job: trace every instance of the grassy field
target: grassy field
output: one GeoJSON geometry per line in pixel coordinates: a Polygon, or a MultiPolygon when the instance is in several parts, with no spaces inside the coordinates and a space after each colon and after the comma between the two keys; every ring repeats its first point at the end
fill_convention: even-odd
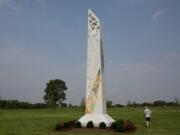
{"type": "MultiPolygon", "coordinates": [[[[119,134],[124,134],[122,133],[114,133],[106,131],[99,132],[92,129],[92,132],[88,132],[83,130],[80,132],[76,132],[68,131],[60,132],[54,131],[54,128],[57,123],[61,121],[66,121],[80,118],[83,114],[83,110],[76,108],[60,108],[55,110],[51,109],[44,109],[22,110],[0,110],[0,135],[85,135],[100,134],[98,135],[119,134]]],[[[114,119],[119,120],[117,119],[131,120],[136,126],[138,130],[134,133],[129,134],[136,135],[180,135],[180,108],[152,108],[153,113],[152,122],[152,127],[149,129],[145,127],[143,115],[143,108],[109,108],[108,112],[114,119]]],[[[123,133],[126,134],[128,133],[123,133]]]]}

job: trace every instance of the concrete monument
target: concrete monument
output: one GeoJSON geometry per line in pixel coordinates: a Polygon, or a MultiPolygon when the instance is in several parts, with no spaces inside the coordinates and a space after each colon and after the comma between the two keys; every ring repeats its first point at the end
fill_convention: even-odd
{"type": "Polygon", "coordinates": [[[86,99],[86,106],[85,115],[78,120],[82,123],[80,124],[85,127],[89,121],[93,121],[94,125],[94,126],[98,127],[99,123],[103,122],[107,124],[106,125],[108,128],[114,120],[106,113],[106,100],[103,83],[104,83],[103,77],[104,75],[104,61],[103,50],[102,37],[101,26],[99,18],[89,9],[88,12],[88,43],[87,70],[86,99]]]}

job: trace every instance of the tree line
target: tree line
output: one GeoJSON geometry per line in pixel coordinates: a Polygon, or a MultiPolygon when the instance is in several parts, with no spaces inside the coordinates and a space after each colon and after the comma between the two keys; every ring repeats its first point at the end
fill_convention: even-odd
{"type": "Polygon", "coordinates": [[[175,96],[174,101],[157,100],[156,100],[152,102],[148,102],[138,103],[134,101],[132,101],[129,99],[126,105],[118,104],[113,104],[113,102],[109,100],[108,102],[107,100],[107,107],[138,107],[151,106],[155,106],[153,107],[159,106],[163,107],[168,106],[180,106],[180,100],[176,97],[175,96]]]}
{"type": "Polygon", "coordinates": [[[0,108],[3,109],[29,109],[42,108],[46,108],[46,104],[42,103],[33,103],[35,104],[27,102],[22,102],[15,99],[16,100],[10,100],[0,99],[0,108]]]}
{"type": "MultiPolygon", "coordinates": [[[[32,103],[21,101],[16,100],[18,99],[12,100],[10,100],[0,99],[0,108],[3,109],[38,109],[49,108],[53,108],[53,106],[49,106],[48,104],[44,103],[32,103]]],[[[113,107],[136,107],[153,106],[159,106],[163,107],[168,106],[179,106],[179,100],[178,102],[174,101],[168,102],[164,100],[158,100],[151,102],[147,102],[139,103],[133,102],[135,101],[131,102],[130,99],[126,105],[118,104],[113,104],[113,102],[111,101],[107,101],[107,106],[108,108],[113,107]]],[[[75,107],[73,108],[79,107],[83,109],[84,111],[85,109],[85,102],[84,98],[83,98],[80,103],[79,105],[65,104],[67,103],[60,104],[62,105],[58,107],[66,107],[64,108],[68,107],[71,108],[75,107]]]]}
{"type": "MultiPolygon", "coordinates": [[[[68,88],[67,87],[65,81],[64,81],[60,79],[53,79],[55,80],[50,80],[50,81],[46,83],[46,87],[44,90],[45,93],[43,97],[44,101],[44,103],[35,103],[23,102],[16,100],[4,100],[0,98],[0,108],[5,109],[26,109],[43,108],[47,108],[51,107],[55,109],[57,107],[81,107],[84,111],[85,109],[85,98],[82,98],[82,99],[79,106],[74,106],[71,104],[67,104],[65,103],[66,97],[66,93],[65,93],[68,88]]],[[[125,107],[125,106],[130,107],[134,107],[153,106],[179,106],[180,104],[180,102],[178,98],[176,97],[175,96],[174,101],[168,102],[164,100],[158,100],[151,102],[136,103],[135,101],[132,101],[129,99],[126,105],[118,104],[112,104],[114,103],[110,100],[108,100],[106,101],[107,107],[125,107]]]]}

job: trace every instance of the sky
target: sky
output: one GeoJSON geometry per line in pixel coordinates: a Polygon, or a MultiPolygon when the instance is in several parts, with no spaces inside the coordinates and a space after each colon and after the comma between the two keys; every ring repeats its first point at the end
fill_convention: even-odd
{"type": "Polygon", "coordinates": [[[26,101],[34,103],[43,101],[44,90],[48,81],[52,79],[61,79],[65,81],[68,87],[67,94],[67,99],[66,103],[70,103],[74,105],[78,105],[83,97],[85,97],[86,79],[87,45],[87,14],[89,8],[99,17],[102,25],[103,42],[105,62],[105,91],[108,100],[112,100],[114,104],[118,103],[122,104],[126,104],[129,99],[136,102],[151,102],[155,100],[161,100],[172,101],[175,97],[180,98],[180,0],[112,0],[69,0],[0,0],[0,97],[3,99],[17,99],[21,101],[26,101]]]}

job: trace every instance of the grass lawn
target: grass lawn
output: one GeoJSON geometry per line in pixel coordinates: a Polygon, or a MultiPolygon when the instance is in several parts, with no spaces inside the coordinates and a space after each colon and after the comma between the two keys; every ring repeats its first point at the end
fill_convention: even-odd
{"type": "MultiPolygon", "coordinates": [[[[66,121],[79,118],[83,115],[83,111],[78,108],[60,108],[55,110],[51,109],[35,109],[29,110],[31,109],[25,110],[0,110],[0,135],[75,135],[87,135],[98,134],[102,135],[117,134],[124,134],[122,133],[114,133],[102,130],[102,132],[97,131],[92,129],[92,132],[87,132],[87,130],[83,130],[79,132],[66,131],[62,132],[55,131],[54,128],[57,123],[61,121],[66,121]]],[[[136,135],[180,135],[180,108],[175,108],[171,107],[165,108],[156,108],[152,108],[153,115],[152,118],[152,126],[150,129],[146,128],[143,116],[143,108],[108,108],[108,112],[113,118],[117,120],[119,119],[130,120],[134,123],[138,130],[134,133],[129,134],[136,135]]],[[[128,133],[123,133],[126,134],[128,133]]]]}

